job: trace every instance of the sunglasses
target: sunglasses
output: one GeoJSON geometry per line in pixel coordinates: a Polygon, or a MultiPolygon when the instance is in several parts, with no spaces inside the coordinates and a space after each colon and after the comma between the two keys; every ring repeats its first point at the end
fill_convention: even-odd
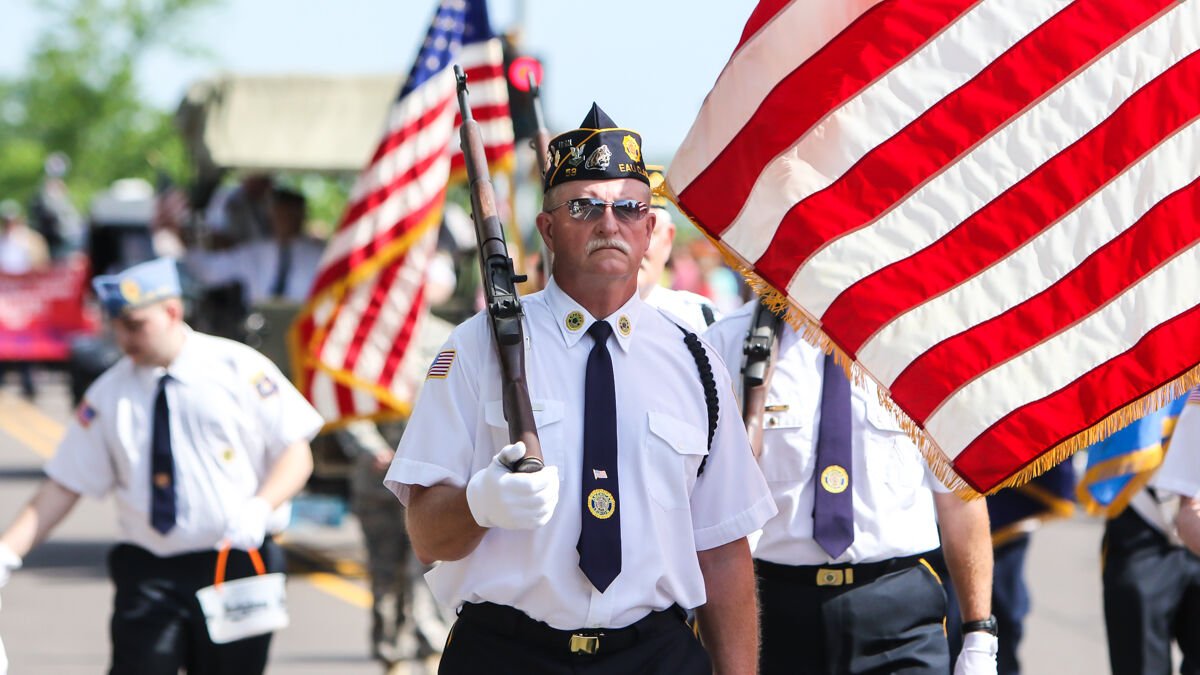
{"type": "Polygon", "coordinates": [[[574,198],[544,210],[549,213],[566,205],[568,214],[572,219],[584,221],[593,221],[603,217],[606,207],[611,207],[614,215],[617,220],[624,223],[635,223],[642,219],[648,212],[648,205],[637,200],[623,199],[609,202],[594,198],[574,198]]]}

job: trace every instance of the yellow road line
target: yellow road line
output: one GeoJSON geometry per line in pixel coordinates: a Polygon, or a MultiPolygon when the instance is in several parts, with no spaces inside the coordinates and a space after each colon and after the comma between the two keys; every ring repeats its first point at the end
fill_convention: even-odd
{"type": "Polygon", "coordinates": [[[361,608],[370,608],[373,602],[372,595],[370,591],[355,584],[337,575],[324,572],[314,572],[297,575],[306,580],[316,588],[343,601],[361,608]]]}
{"type": "MultiPolygon", "coordinates": [[[[51,458],[58,443],[65,432],[65,427],[33,405],[24,400],[5,393],[0,393],[0,430],[11,436],[20,443],[44,458],[51,458]]],[[[328,559],[329,563],[338,574],[323,572],[302,573],[295,576],[305,579],[316,588],[349,604],[362,608],[369,608],[373,605],[370,591],[338,575],[362,577],[366,574],[364,568],[355,561],[343,559],[328,559]]],[[[305,550],[311,556],[320,556],[319,551],[305,550]]]]}
{"type": "Polygon", "coordinates": [[[26,401],[8,394],[0,394],[0,429],[39,455],[45,458],[52,456],[57,445],[65,432],[65,428],[57,422],[26,401]]]}

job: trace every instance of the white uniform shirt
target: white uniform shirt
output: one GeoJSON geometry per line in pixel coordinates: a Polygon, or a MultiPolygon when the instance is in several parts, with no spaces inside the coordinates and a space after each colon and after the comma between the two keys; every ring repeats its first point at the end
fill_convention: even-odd
{"type": "MultiPolygon", "coordinates": [[[[205,285],[217,285],[238,281],[242,283],[246,302],[252,304],[270,300],[280,261],[280,245],[274,239],[260,239],[223,251],[206,251],[189,253],[185,261],[188,271],[205,285]]],[[[292,255],[282,294],[283,299],[298,302],[305,300],[313,282],[324,247],[321,241],[307,237],[296,237],[288,243],[292,255]]]]}
{"type": "MultiPolygon", "coordinates": [[[[707,454],[707,410],[697,367],[676,324],[635,296],[607,319],[614,329],[608,344],[613,363],[617,402],[622,555],[622,570],[604,594],[597,592],[580,570],[577,546],[581,525],[581,479],[585,366],[594,342],[586,333],[594,319],[552,281],[544,291],[523,298],[529,388],[546,464],[559,467],[560,491],[556,510],[548,524],[531,532],[491,528],[476,549],[463,560],[441,563],[426,577],[437,599],[447,607],[486,601],[511,606],[556,628],[625,627],[653,611],[677,604],[691,608],[705,603],[705,590],[696,552],[732,542],[757,530],[776,510],[755,464],[733,400],[729,377],[719,359],[711,358],[720,400],[719,421],[704,474],[696,476],[701,461],[707,454]]],[[[502,406],[499,369],[486,317],[480,313],[455,330],[423,388],[384,483],[407,505],[410,485],[447,484],[462,488],[509,440],[502,406]]]]}
{"type": "Polygon", "coordinates": [[[682,322],[694,332],[702,334],[710,325],[704,314],[704,307],[708,308],[714,320],[720,318],[720,314],[709,300],[703,296],[687,291],[669,289],[665,287],[656,285],[643,301],[647,304],[664,311],[682,322]]]}
{"type": "MultiPolygon", "coordinates": [[[[70,490],[98,498],[112,492],[116,498],[121,541],[133,543],[160,557],[213,548],[220,542],[228,522],[255,493],[279,454],[294,442],[311,439],[323,425],[323,419],[265,357],[245,345],[189,330],[181,352],[168,369],[141,367],[124,357],[91,385],[55,455],[44,468],[47,475],[70,490]],[[151,437],[158,380],[165,372],[173,378],[166,384],[176,485],[177,522],[164,536],[151,527],[151,437]]],[[[285,505],[270,516],[268,532],[281,531],[290,517],[290,505],[285,505]]]]}
{"type": "MultiPolygon", "coordinates": [[[[764,526],[760,537],[753,541],[754,558],[786,565],[875,562],[928,551],[939,546],[932,490],[947,491],[929,470],[916,447],[889,412],[880,405],[874,383],[852,389],[852,495],[855,538],[851,546],[833,561],[813,538],[812,516],[816,486],[813,481],[825,354],[805,341],[785,323],[766,401],[762,454],[758,461],[778,506],[778,514],[764,526]]],[[[752,301],[712,326],[705,336],[731,367],[739,400],[743,393],[741,378],[742,350],[757,301],[752,301]]]]}
{"type": "Polygon", "coordinates": [[[1198,395],[1193,391],[1177,419],[1167,452],[1161,465],[1150,481],[1150,485],[1156,489],[1195,499],[1200,497],[1200,400],[1193,401],[1198,395]]]}

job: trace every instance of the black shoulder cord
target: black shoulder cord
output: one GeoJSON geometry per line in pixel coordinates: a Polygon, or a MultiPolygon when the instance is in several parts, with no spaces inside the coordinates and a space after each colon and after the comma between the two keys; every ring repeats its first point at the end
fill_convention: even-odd
{"type": "MultiPolygon", "coordinates": [[[[698,336],[677,323],[676,325],[684,334],[684,343],[693,357],[699,372],[704,391],[708,420],[708,449],[711,453],[712,444],[719,418],[719,399],[711,362],[698,336]]],[[[701,475],[705,468],[708,457],[707,454],[702,460],[697,472],[697,476],[701,475]]]]}

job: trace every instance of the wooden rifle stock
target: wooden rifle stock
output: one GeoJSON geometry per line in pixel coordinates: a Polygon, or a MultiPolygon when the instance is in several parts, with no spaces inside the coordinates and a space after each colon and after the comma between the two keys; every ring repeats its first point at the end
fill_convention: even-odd
{"type": "Polygon", "coordinates": [[[489,319],[501,369],[503,410],[508,425],[510,442],[524,441],[526,453],[511,469],[515,472],[527,473],[539,471],[544,465],[525,374],[523,326],[521,322],[523,314],[516,284],[525,280],[524,276],[515,274],[512,260],[508,255],[502,225],[497,214],[496,201],[479,126],[473,118],[469,104],[466,77],[461,67],[454,65],[458,100],[462,121],[460,138],[471,193],[472,215],[478,241],[481,278],[489,319]]]}
{"type": "Polygon", "coordinates": [[[755,310],[751,326],[743,345],[744,360],[742,369],[743,385],[743,418],[753,454],[756,458],[761,455],[763,438],[763,417],[765,413],[767,391],[778,347],[782,319],[760,303],[755,310]]]}

